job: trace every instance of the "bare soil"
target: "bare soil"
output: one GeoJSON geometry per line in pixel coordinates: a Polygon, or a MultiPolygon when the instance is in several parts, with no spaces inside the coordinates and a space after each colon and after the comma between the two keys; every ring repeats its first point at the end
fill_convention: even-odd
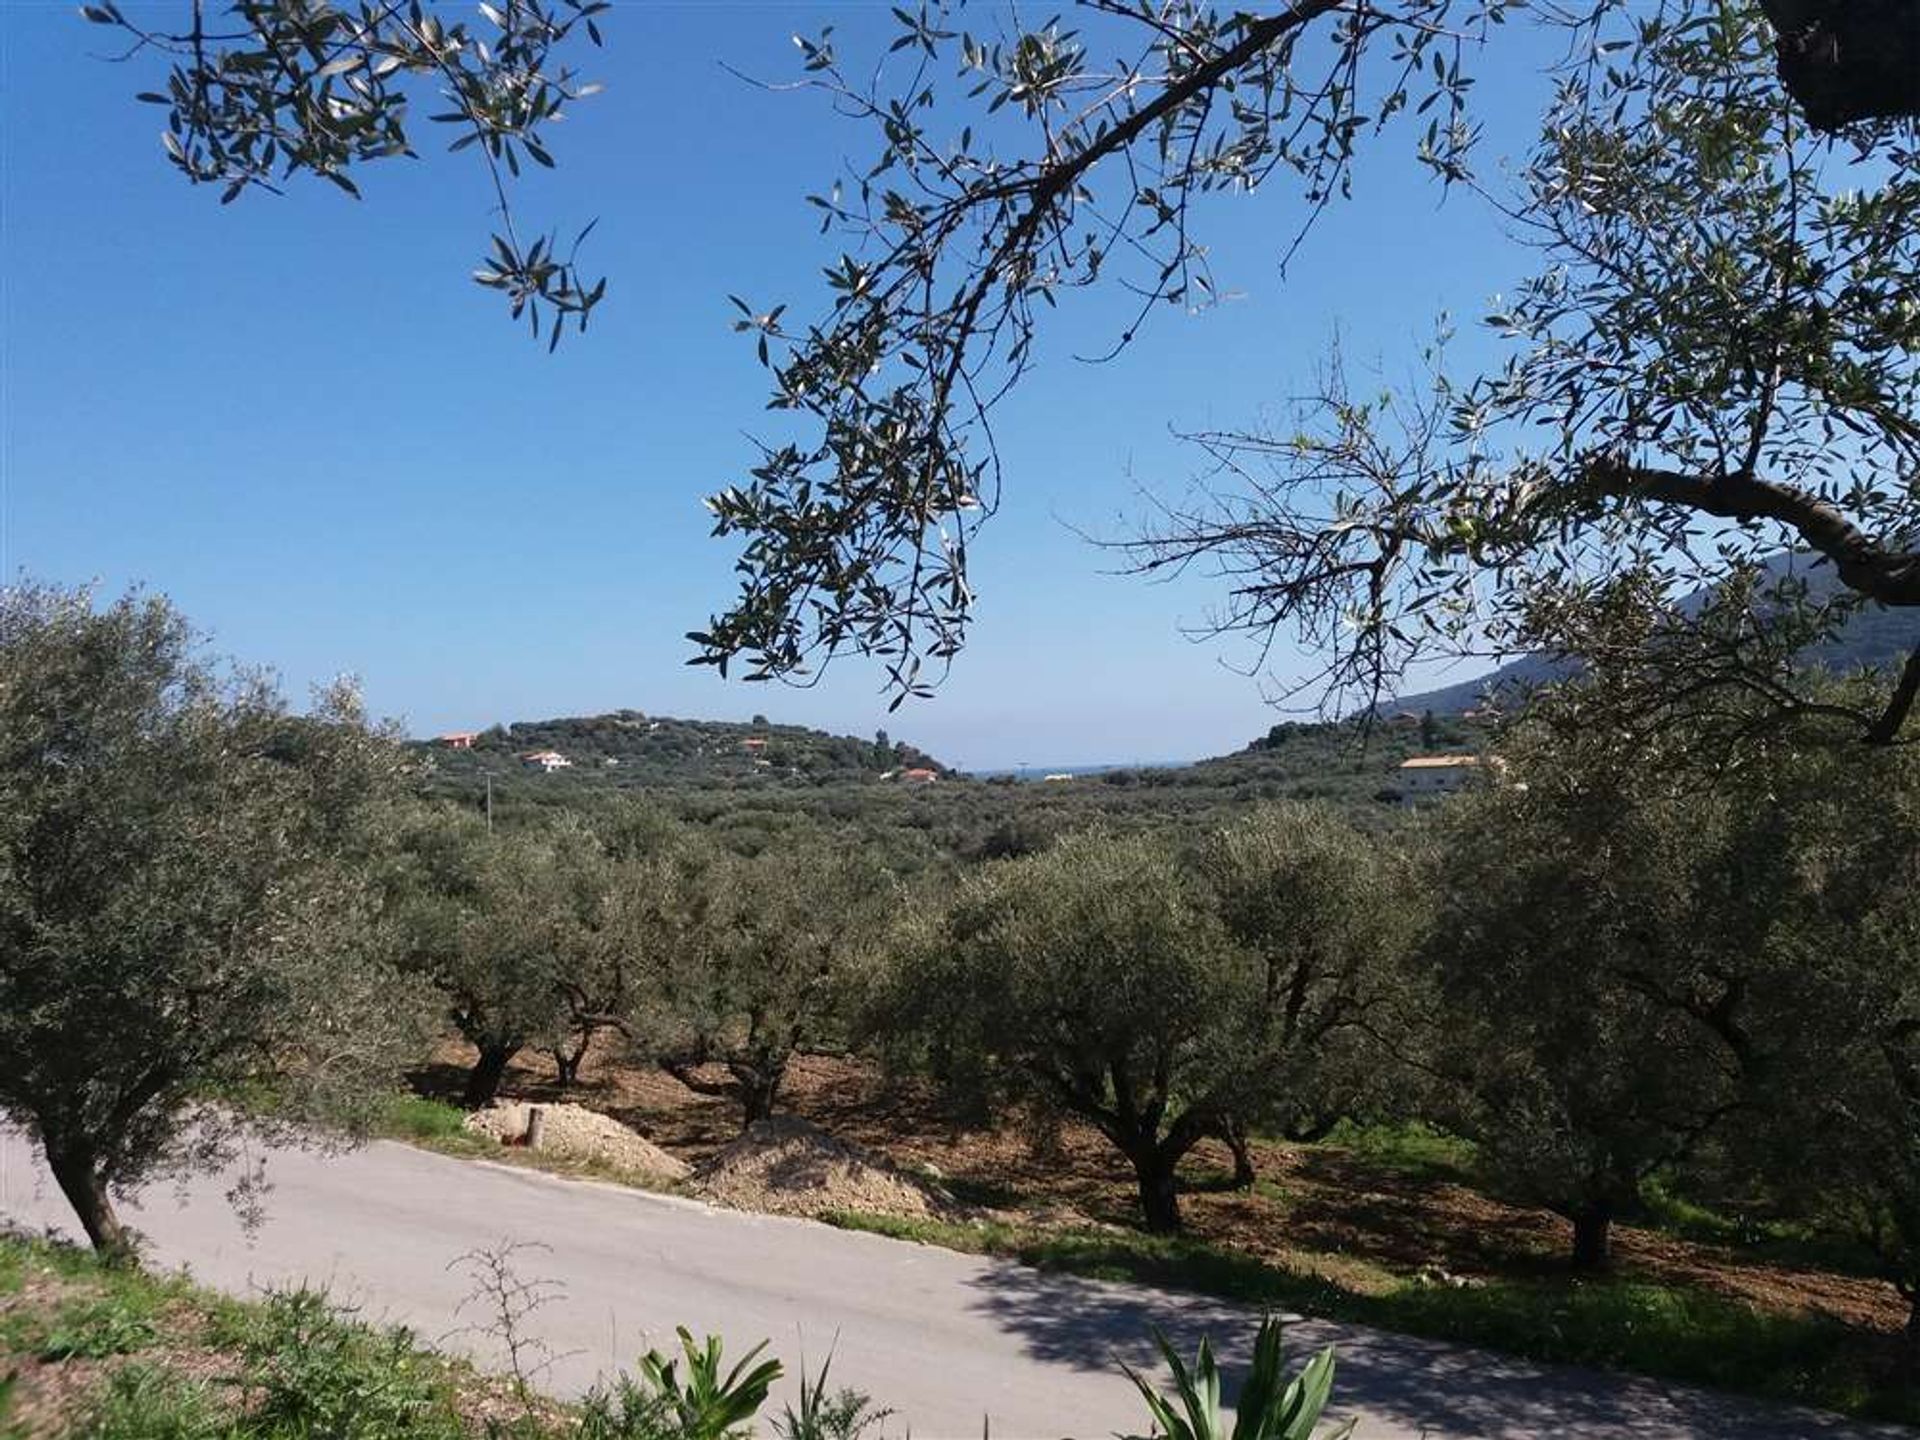
{"type": "Polygon", "coordinates": [[[695,1190],[706,1198],[739,1209],[812,1216],[843,1210],[910,1218],[939,1218],[960,1213],[947,1196],[925,1178],[907,1173],[879,1153],[831,1135],[798,1116],[778,1116],[759,1122],[705,1158],[695,1172],[695,1190]]]}
{"type": "MultiPolygon", "coordinates": [[[[556,1155],[655,1180],[678,1181],[690,1174],[688,1164],[609,1116],[573,1103],[542,1103],[541,1148],[556,1155]]],[[[537,1107],[527,1103],[506,1101],[468,1115],[466,1129],[506,1145],[523,1146],[529,1143],[532,1110],[537,1107]]]]}
{"type": "MultiPolygon", "coordinates": [[[[1384,1290],[1420,1274],[1465,1284],[1549,1274],[1563,1268],[1566,1222],[1546,1211],[1510,1204],[1456,1182],[1397,1173],[1337,1147],[1255,1142],[1260,1181],[1253,1191],[1233,1191],[1211,1183],[1232,1168],[1226,1148],[1206,1141],[1188,1158],[1182,1213],[1191,1235],[1363,1292],[1384,1290]]],[[[818,1057],[795,1062],[780,1096],[781,1112],[864,1150],[910,1182],[933,1179],[915,1198],[884,1186],[814,1207],[756,1195],[749,1184],[724,1197],[724,1203],[802,1213],[845,1208],[918,1218],[939,1210],[945,1195],[971,1212],[1008,1213],[1038,1227],[1133,1226],[1139,1213],[1126,1167],[1097,1133],[1080,1125],[982,1127],[952,1113],[928,1087],[887,1077],[862,1062],[818,1057]]],[[[1629,1277],[1702,1289],[1770,1312],[1823,1315],[1869,1331],[1899,1332],[1907,1309],[1890,1283],[1791,1264],[1651,1230],[1618,1225],[1615,1236],[1615,1269],[1629,1277]]],[[[725,1099],[695,1093],[652,1066],[629,1064],[609,1045],[591,1056],[568,1099],[609,1115],[701,1169],[740,1135],[740,1110],[725,1099]]],[[[552,1067],[530,1053],[511,1066],[502,1092],[524,1099],[557,1099],[552,1067]]],[[[449,1044],[416,1079],[433,1094],[457,1095],[468,1054],[449,1044]]]]}

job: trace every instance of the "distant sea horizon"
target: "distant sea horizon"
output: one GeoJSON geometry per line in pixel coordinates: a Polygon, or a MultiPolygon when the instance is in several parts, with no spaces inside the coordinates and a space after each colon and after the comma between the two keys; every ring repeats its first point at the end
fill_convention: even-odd
{"type": "Polygon", "coordinates": [[[987,779],[1009,777],[1019,780],[1039,781],[1050,775],[1068,775],[1080,777],[1124,770],[1169,769],[1185,768],[1197,762],[1190,760],[1136,760],[1132,761],[1074,765],[1026,765],[991,768],[956,768],[959,773],[970,778],[987,779]]]}

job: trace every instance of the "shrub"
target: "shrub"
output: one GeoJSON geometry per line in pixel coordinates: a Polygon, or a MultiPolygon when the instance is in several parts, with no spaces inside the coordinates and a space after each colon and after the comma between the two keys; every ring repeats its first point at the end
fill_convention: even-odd
{"type": "Polygon", "coordinates": [[[797,1410],[789,1404],[774,1427],[779,1440],[859,1440],[885,1422],[894,1412],[875,1406],[870,1396],[848,1387],[829,1393],[827,1385],[831,1364],[830,1356],[811,1380],[803,1373],[800,1378],[800,1402],[797,1410]]]}
{"type": "Polygon", "coordinates": [[[247,1381],[257,1397],[250,1419],[262,1433],[325,1436],[332,1440],[460,1440],[465,1430],[446,1400],[444,1379],[436,1361],[416,1348],[412,1335],[404,1329],[377,1331],[354,1323],[332,1307],[325,1292],[305,1287],[271,1294],[262,1305],[243,1313],[237,1338],[247,1363],[247,1381]]]}

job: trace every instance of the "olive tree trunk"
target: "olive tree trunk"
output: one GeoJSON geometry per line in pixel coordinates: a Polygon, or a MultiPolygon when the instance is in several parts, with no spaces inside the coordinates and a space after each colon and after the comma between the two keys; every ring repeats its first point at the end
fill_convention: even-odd
{"type": "Polygon", "coordinates": [[[1152,1233],[1174,1233],[1181,1228],[1176,1172],[1179,1155],[1150,1140],[1127,1148],[1128,1159],[1134,1168],[1145,1228],[1152,1233]]]}
{"type": "Polygon", "coordinates": [[[730,1068],[737,1085],[738,1095],[743,1108],[743,1126],[748,1127],[773,1115],[779,1090],[783,1082],[786,1067],[784,1061],[766,1061],[752,1064],[733,1064],[730,1068]]]}
{"type": "Polygon", "coordinates": [[[485,1107],[496,1098],[508,1064],[520,1047],[501,1043],[492,1043],[480,1046],[479,1055],[467,1078],[461,1099],[462,1107],[474,1111],[485,1107]]]}
{"type": "Polygon", "coordinates": [[[45,1146],[48,1164],[58,1186],[70,1204],[95,1250],[105,1256],[118,1260],[131,1258],[133,1253],[132,1239],[116,1214],[97,1157],[85,1146],[69,1146],[50,1141],[45,1146]]]}
{"type": "Polygon", "coordinates": [[[1258,1179],[1245,1123],[1236,1118],[1229,1118],[1223,1123],[1221,1137],[1229,1148],[1233,1159],[1232,1188],[1239,1190],[1250,1189],[1258,1179]]]}
{"type": "Polygon", "coordinates": [[[1602,1269],[1608,1265],[1610,1258],[1612,1207],[1604,1202],[1593,1202],[1573,1210],[1570,1216],[1573,1226],[1571,1261],[1575,1269],[1585,1271],[1602,1269]]]}

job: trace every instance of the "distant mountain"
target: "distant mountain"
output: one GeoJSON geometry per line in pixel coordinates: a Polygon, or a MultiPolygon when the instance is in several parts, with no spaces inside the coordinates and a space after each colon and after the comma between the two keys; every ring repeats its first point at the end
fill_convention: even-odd
{"type": "Polygon", "coordinates": [[[674,718],[624,709],[610,714],[519,722],[412,742],[440,775],[450,779],[488,774],[626,787],[682,783],[748,783],[883,780],[917,768],[945,774],[949,768],[913,746],[888,740],[883,731],[870,740],[793,725],[772,724],[760,716],[747,723],[674,718]]]}
{"type": "MultiPolygon", "coordinates": [[[[1830,641],[1811,648],[1801,656],[1807,664],[1838,672],[1875,668],[1897,668],[1920,640],[1920,611],[1870,606],[1855,613],[1844,628],[1830,641]]],[[[1490,696],[1506,691],[1521,691],[1570,676],[1577,662],[1538,654],[1520,657],[1484,675],[1458,684],[1397,698],[1385,709],[1455,715],[1474,709],[1490,696]]],[[[1842,588],[1831,566],[1804,552],[1782,552],[1769,558],[1764,568],[1774,579],[1796,578],[1806,582],[1811,598],[1822,601],[1842,588]]],[[[1689,611],[1703,604],[1707,592],[1699,590],[1681,603],[1689,611]]]]}
{"type": "Polygon", "coordinates": [[[1449,686],[1401,697],[1381,707],[1381,713],[1406,711],[1417,714],[1430,710],[1437,715],[1460,715],[1482,706],[1491,695],[1511,691],[1523,691],[1568,677],[1575,667],[1573,662],[1542,655],[1527,655],[1507,663],[1484,675],[1449,686]]]}

